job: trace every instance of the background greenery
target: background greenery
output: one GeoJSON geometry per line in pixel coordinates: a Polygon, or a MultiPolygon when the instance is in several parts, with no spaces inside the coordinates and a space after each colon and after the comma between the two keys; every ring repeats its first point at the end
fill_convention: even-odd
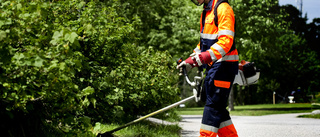
{"type": "MultiPolygon", "coordinates": [[[[190,1],[172,0],[143,1],[131,0],[75,0],[69,1],[57,0],[0,0],[0,121],[4,136],[93,136],[96,132],[99,123],[124,123],[134,119],[139,115],[144,115],[177,101],[190,91],[188,87],[178,75],[175,69],[175,61],[180,57],[186,58],[195,47],[199,39],[199,17],[202,11],[202,7],[196,7],[190,1]],[[185,92],[178,90],[183,88],[185,92]]],[[[301,91],[296,96],[296,102],[309,102],[307,95],[314,95],[315,101],[319,101],[319,70],[320,66],[319,57],[319,28],[320,19],[314,19],[312,23],[306,24],[306,16],[303,17],[295,7],[289,5],[280,7],[277,0],[229,0],[236,15],[236,44],[240,54],[240,59],[254,62],[261,71],[261,77],[258,84],[248,87],[235,87],[235,101],[237,105],[262,103],[271,103],[273,91],[277,91],[277,102],[284,102],[291,91],[301,87],[301,91]]],[[[162,119],[168,116],[176,116],[172,110],[169,115],[161,114],[162,119]]]]}
{"type": "Polygon", "coordinates": [[[125,7],[118,1],[110,1],[106,2],[78,0],[74,1],[1,1],[1,49],[1,75],[0,79],[1,101],[1,121],[8,121],[0,124],[9,136],[32,136],[43,135],[48,129],[39,130],[35,127],[45,127],[65,133],[81,136],[90,133],[95,122],[126,122],[140,115],[148,113],[178,100],[178,90],[176,84],[178,76],[174,74],[175,69],[169,53],[165,51],[158,51],[148,46],[137,46],[139,42],[134,30],[142,22],[137,15],[130,20],[118,12],[125,7]],[[16,129],[17,125],[21,124],[22,128],[16,129]]]}

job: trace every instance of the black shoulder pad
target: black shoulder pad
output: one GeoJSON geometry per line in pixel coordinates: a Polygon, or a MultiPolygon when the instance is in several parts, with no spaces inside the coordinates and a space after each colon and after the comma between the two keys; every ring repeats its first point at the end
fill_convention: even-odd
{"type": "Polygon", "coordinates": [[[218,20],[217,9],[220,4],[225,2],[228,3],[228,0],[218,0],[214,8],[214,17],[215,15],[214,20],[215,24],[218,28],[218,20]]]}

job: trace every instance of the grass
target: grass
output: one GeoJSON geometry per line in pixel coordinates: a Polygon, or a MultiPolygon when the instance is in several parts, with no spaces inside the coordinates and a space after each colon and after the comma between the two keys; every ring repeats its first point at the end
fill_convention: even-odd
{"type": "MultiPolygon", "coordinates": [[[[235,110],[230,112],[231,115],[242,116],[257,116],[273,114],[277,114],[294,113],[298,113],[311,112],[313,108],[311,104],[300,104],[296,103],[297,104],[269,104],[251,105],[239,106],[235,106],[235,110]]],[[[203,107],[199,107],[195,108],[179,108],[178,110],[178,114],[183,115],[202,115],[203,111],[203,107]]]]}
{"type": "MultiPolygon", "coordinates": [[[[166,125],[156,124],[145,120],[145,121],[140,122],[129,126],[125,128],[115,132],[112,135],[115,137],[179,137],[179,133],[181,129],[178,125],[166,125]]],[[[104,124],[98,124],[97,126],[96,124],[94,131],[93,131],[95,134],[102,133],[109,131],[118,127],[122,125],[112,124],[108,124],[110,125],[104,124]]]]}
{"type": "MultiPolygon", "coordinates": [[[[276,105],[271,104],[251,105],[239,106],[235,106],[235,111],[230,112],[231,115],[244,116],[257,116],[273,114],[296,113],[312,112],[312,110],[320,107],[313,106],[310,104],[301,104],[295,103],[297,104],[274,104],[276,105]]],[[[137,123],[118,131],[112,134],[115,137],[178,137],[181,129],[178,125],[165,125],[157,124],[147,121],[143,121],[138,123],[137,123]]],[[[103,133],[112,130],[122,125],[115,124],[96,124],[93,130],[93,134],[103,133]]],[[[195,108],[178,108],[176,112],[180,115],[202,115],[203,111],[203,107],[197,107],[195,108]]],[[[313,118],[320,118],[320,115],[303,115],[298,117],[313,118]]]]}
{"type": "Polygon", "coordinates": [[[320,119],[320,114],[312,114],[308,115],[301,115],[297,117],[306,118],[311,118],[320,119]]]}

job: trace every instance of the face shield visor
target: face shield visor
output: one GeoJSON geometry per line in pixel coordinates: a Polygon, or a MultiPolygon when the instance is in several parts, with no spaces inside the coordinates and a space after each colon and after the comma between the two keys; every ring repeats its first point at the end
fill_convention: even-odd
{"type": "Polygon", "coordinates": [[[197,1],[199,0],[191,0],[195,5],[200,6],[201,4],[197,1]]]}

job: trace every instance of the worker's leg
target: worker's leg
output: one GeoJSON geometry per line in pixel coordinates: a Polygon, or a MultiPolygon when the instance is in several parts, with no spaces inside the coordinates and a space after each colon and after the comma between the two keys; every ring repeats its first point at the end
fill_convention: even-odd
{"type": "Polygon", "coordinates": [[[238,137],[237,132],[232,122],[228,111],[225,107],[221,107],[217,106],[216,105],[225,106],[221,103],[224,103],[228,96],[228,91],[225,89],[220,89],[220,93],[215,95],[214,94],[215,99],[214,103],[215,105],[207,105],[204,107],[204,111],[202,121],[200,132],[200,137],[215,137],[219,134],[219,137],[238,137]]]}
{"type": "Polygon", "coordinates": [[[203,115],[202,122],[200,130],[200,137],[216,137],[218,132],[220,120],[220,116],[219,111],[215,110],[215,109],[205,105],[203,115]]]}
{"type": "MultiPolygon", "coordinates": [[[[225,126],[221,128],[219,128],[218,133],[219,137],[238,137],[237,132],[233,124],[232,125],[232,121],[230,119],[231,124],[227,126],[225,126]]],[[[230,121],[226,121],[224,122],[228,122],[230,121]]],[[[223,121],[222,123],[224,123],[223,121]]]]}
{"type": "MultiPolygon", "coordinates": [[[[205,79],[204,84],[205,91],[207,95],[206,106],[205,104],[203,115],[201,127],[200,132],[200,137],[216,137],[219,132],[218,131],[221,123],[231,119],[230,118],[228,111],[226,110],[227,102],[230,91],[234,78],[235,75],[234,70],[235,68],[237,71],[237,64],[231,64],[227,63],[225,64],[217,63],[219,64],[214,64],[214,66],[209,70],[206,78],[205,79]]],[[[229,128],[232,126],[228,125],[222,128],[223,129],[229,128]]],[[[222,124],[226,124],[228,123],[224,123],[222,124]]]]}
{"type": "Polygon", "coordinates": [[[220,124],[218,132],[219,137],[238,137],[237,132],[233,124],[229,115],[228,109],[227,111],[226,108],[224,114],[222,118],[222,122],[220,124]]]}

